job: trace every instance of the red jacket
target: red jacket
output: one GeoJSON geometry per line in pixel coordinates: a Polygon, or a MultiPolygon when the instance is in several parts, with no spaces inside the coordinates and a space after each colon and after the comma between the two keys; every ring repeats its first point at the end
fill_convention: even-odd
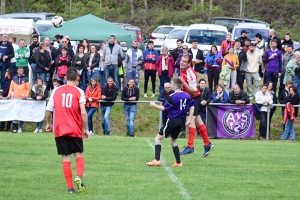
{"type": "MultiPolygon", "coordinates": [[[[229,50],[227,47],[228,43],[227,40],[223,40],[221,44],[220,50],[222,51],[222,55],[224,56],[224,55],[228,54],[228,50],[229,50]]],[[[234,47],[234,42],[233,41],[229,42],[231,43],[230,46],[233,47],[234,47]]]]}
{"type": "Polygon", "coordinates": [[[294,123],[296,119],[295,116],[295,112],[294,105],[290,104],[292,103],[287,103],[285,107],[284,112],[283,124],[286,124],[287,119],[289,119],[294,123]]]}
{"type": "MultiPolygon", "coordinates": [[[[171,78],[173,77],[174,69],[175,71],[175,66],[174,62],[173,57],[169,55],[168,58],[167,64],[168,68],[168,77],[171,78]]],[[[156,67],[157,73],[158,71],[158,76],[161,76],[162,74],[162,61],[163,55],[160,55],[155,65],[156,67]]]]}
{"type": "Polygon", "coordinates": [[[98,108],[100,103],[98,102],[94,102],[99,100],[101,99],[101,91],[100,84],[98,84],[95,89],[92,89],[91,86],[89,86],[87,87],[85,95],[86,99],[86,107],[91,107],[98,108]],[[93,101],[93,102],[91,102],[87,99],[91,97],[93,101]]]}

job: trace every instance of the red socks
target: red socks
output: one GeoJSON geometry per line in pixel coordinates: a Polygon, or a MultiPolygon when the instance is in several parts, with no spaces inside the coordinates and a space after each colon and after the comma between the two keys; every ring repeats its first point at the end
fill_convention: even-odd
{"type": "Polygon", "coordinates": [[[65,162],[63,162],[63,171],[65,178],[68,189],[70,189],[74,188],[73,184],[72,175],[71,162],[67,161],[65,162]]]}
{"type": "Polygon", "coordinates": [[[194,141],[196,134],[196,129],[191,127],[189,127],[188,135],[189,133],[188,138],[188,146],[192,148],[193,146],[194,148],[194,141]]]}
{"type": "Polygon", "coordinates": [[[84,158],[82,157],[78,157],[76,160],[76,175],[81,177],[83,176],[84,168],[84,158]]]}
{"type": "Polygon", "coordinates": [[[208,146],[210,142],[210,140],[209,140],[207,131],[206,126],[207,125],[203,124],[199,126],[198,127],[199,131],[202,138],[205,146],[208,146]]]}

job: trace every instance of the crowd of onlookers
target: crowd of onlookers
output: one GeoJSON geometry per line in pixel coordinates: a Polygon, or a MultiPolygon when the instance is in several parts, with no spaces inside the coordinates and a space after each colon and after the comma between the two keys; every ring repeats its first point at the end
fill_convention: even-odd
{"type": "MultiPolygon", "coordinates": [[[[170,52],[165,46],[160,53],[154,49],[154,41],[148,41],[146,50],[142,51],[138,48],[138,41],[132,41],[131,47],[124,53],[115,36],[111,35],[108,42],[102,42],[98,50],[95,44],[91,44],[84,38],[75,53],[68,36],[56,35],[54,42],[47,38],[40,42],[38,36],[34,35],[30,46],[26,47],[24,39],[20,39],[18,45],[15,37],[9,38],[7,34],[3,34],[0,44],[1,97],[25,99],[29,97],[38,100],[43,100],[47,98],[51,90],[66,83],[64,78],[68,68],[72,67],[78,70],[78,77],[76,85],[85,91],[87,100],[86,107],[88,113],[90,134],[93,134],[92,116],[101,105],[103,134],[110,135],[110,125],[109,116],[115,100],[120,92],[123,101],[137,101],[140,96],[139,82],[140,78],[140,70],[144,69],[144,97],[148,98],[148,83],[150,78],[152,83],[151,98],[156,97],[156,78],[159,77],[159,96],[158,100],[163,102],[171,92],[170,84],[171,78],[180,76],[180,61],[183,56],[188,55],[191,61],[191,66],[198,74],[200,78],[200,73],[204,73],[206,78],[199,81],[199,87],[202,99],[200,109],[202,121],[206,123],[206,111],[205,107],[209,102],[219,103],[248,104],[254,97],[257,104],[257,108],[260,112],[260,139],[265,139],[266,125],[266,104],[276,103],[279,95],[279,102],[283,104],[298,104],[293,94],[298,94],[300,90],[300,51],[294,51],[292,42],[288,33],[283,43],[271,28],[269,41],[264,41],[259,33],[255,34],[256,41],[252,43],[246,30],[241,31],[241,37],[232,42],[230,33],[220,45],[220,50],[216,45],[212,45],[209,53],[205,58],[198,46],[198,41],[194,38],[190,49],[181,39],[177,39],[177,47],[170,52]],[[30,89],[29,80],[29,71],[31,71],[34,84],[30,89]],[[264,86],[260,89],[260,82],[263,77],[264,86]],[[246,79],[247,95],[244,91],[244,83],[246,79]],[[100,105],[96,100],[106,100],[100,105]],[[279,78],[279,91],[277,95],[277,87],[279,78]],[[128,81],[124,84],[124,79],[128,81]]],[[[128,136],[134,136],[134,121],[137,110],[136,103],[125,103],[124,108],[128,136]]],[[[283,140],[290,134],[290,139],[295,139],[292,132],[294,119],[292,115],[297,116],[297,108],[287,106],[283,113],[286,124],[284,131],[283,140]]],[[[22,132],[24,122],[12,121],[12,132],[22,132]]],[[[11,122],[2,122],[0,130],[8,131],[11,127],[11,122]]],[[[42,132],[43,121],[38,123],[34,133],[42,132]]],[[[274,112],[275,106],[271,111],[271,119],[274,112]]]]}

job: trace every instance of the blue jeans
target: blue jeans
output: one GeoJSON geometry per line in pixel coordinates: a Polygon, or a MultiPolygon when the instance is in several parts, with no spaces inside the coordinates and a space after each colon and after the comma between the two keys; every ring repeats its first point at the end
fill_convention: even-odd
{"type": "Polygon", "coordinates": [[[90,83],[91,78],[95,78],[99,83],[99,70],[93,70],[95,71],[90,73],[88,72],[87,71],[88,77],[88,82],[90,83]]]}
{"type": "Polygon", "coordinates": [[[163,90],[164,89],[164,85],[166,82],[170,82],[170,78],[169,78],[167,73],[163,73],[160,77],[159,75],[160,82],[159,91],[163,90]]]}
{"type": "Polygon", "coordinates": [[[287,119],[287,121],[285,125],[285,129],[283,134],[280,139],[282,140],[286,140],[288,137],[289,136],[291,137],[288,139],[292,140],[295,140],[295,136],[294,123],[291,123],[293,122],[289,119],[287,119]]]}
{"type": "Polygon", "coordinates": [[[5,80],[6,66],[4,62],[0,62],[1,77],[1,89],[4,89],[5,85],[5,80]]]}
{"type": "Polygon", "coordinates": [[[14,63],[10,63],[10,70],[12,71],[13,75],[13,76],[17,74],[16,71],[16,62],[12,62],[14,63]]]}
{"type": "Polygon", "coordinates": [[[134,133],[134,121],[136,114],[137,109],[137,105],[128,104],[124,104],[124,111],[126,118],[127,134],[129,135],[133,135],[134,133]]]}
{"type": "MultiPolygon", "coordinates": [[[[201,120],[202,120],[205,125],[206,125],[206,111],[201,111],[199,112],[200,114],[201,120]]],[[[206,108],[205,107],[205,109],[206,109],[206,108]]]]}
{"type": "Polygon", "coordinates": [[[114,65],[107,65],[105,68],[104,72],[105,74],[105,82],[107,82],[107,80],[110,76],[112,77],[114,81],[116,86],[119,87],[119,81],[118,70],[118,66],[114,65]]]}
{"type": "Polygon", "coordinates": [[[85,69],[83,69],[81,75],[81,84],[84,91],[86,91],[87,85],[86,83],[87,79],[87,70],[85,69]]]}
{"type": "MultiPolygon", "coordinates": [[[[44,82],[45,86],[47,86],[47,82],[46,78],[47,76],[47,72],[43,73],[38,73],[38,77],[42,78],[44,82]]],[[[35,78],[35,80],[36,80],[36,79],[35,78]]]]}
{"type": "Polygon", "coordinates": [[[97,111],[97,108],[91,107],[86,107],[86,111],[88,116],[88,125],[89,131],[92,131],[93,133],[93,123],[92,118],[93,114],[97,111]]]}
{"type": "MultiPolygon", "coordinates": [[[[33,76],[34,81],[36,81],[37,77],[37,64],[35,63],[31,63],[32,74],[33,76]]],[[[43,80],[45,81],[44,78],[43,80]]]]}
{"type": "Polygon", "coordinates": [[[100,86],[101,88],[104,87],[104,86],[106,82],[104,81],[106,81],[105,78],[105,72],[100,70],[99,73],[100,82],[100,86]]]}
{"type": "Polygon", "coordinates": [[[270,72],[266,71],[265,73],[266,83],[270,82],[270,80],[273,84],[273,89],[274,93],[276,93],[278,78],[278,72],[270,72]]]}
{"type": "Polygon", "coordinates": [[[106,134],[110,132],[110,119],[109,119],[112,107],[113,106],[101,106],[102,122],[102,126],[104,134],[106,134]]]}
{"type": "Polygon", "coordinates": [[[133,68],[129,70],[127,68],[126,70],[126,74],[127,82],[129,79],[133,79],[135,80],[135,84],[138,88],[139,85],[140,71],[135,68],[133,68]]]}
{"type": "Polygon", "coordinates": [[[293,82],[295,87],[297,87],[298,95],[300,95],[300,78],[296,76],[295,75],[292,79],[293,82]]]}
{"type": "MultiPolygon", "coordinates": [[[[20,127],[22,129],[24,125],[24,121],[20,121],[19,129],[20,127]]],[[[13,124],[18,124],[18,121],[17,120],[13,120],[13,124]]]]}
{"type": "Polygon", "coordinates": [[[42,122],[37,122],[37,127],[38,129],[42,129],[43,128],[43,124],[44,120],[40,121],[42,122]]]}

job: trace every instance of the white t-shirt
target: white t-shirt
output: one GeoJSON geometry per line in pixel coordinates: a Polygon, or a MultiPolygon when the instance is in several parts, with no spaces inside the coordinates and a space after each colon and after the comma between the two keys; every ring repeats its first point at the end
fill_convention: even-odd
{"type": "Polygon", "coordinates": [[[192,48],[191,49],[193,56],[192,60],[196,60],[196,58],[198,50],[196,47],[196,49],[192,48]]]}
{"type": "MultiPolygon", "coordinates": [[[[14,52],[16,55],[18,48],[19,50],[19,46],[16,44],[12,44],[12,45],[14,49],[14,52]]],[[[15,63],[16,61],[15,55],[11,60],[11,63],[15,63]]]]}

